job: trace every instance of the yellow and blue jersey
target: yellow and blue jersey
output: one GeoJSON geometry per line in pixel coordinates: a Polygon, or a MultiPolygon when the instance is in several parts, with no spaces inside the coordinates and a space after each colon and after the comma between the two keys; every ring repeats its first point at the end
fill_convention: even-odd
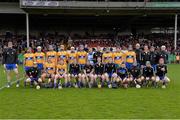
{"type": "Polygon", "coordinates": [[[120,52],[117,52],[113,53],[113,59],[114,63],[119,65],[122,64],[123,60],[124,62],[124,53],[120,52]]]}
{"type": "Polygon", "coordinates": [[[34,53],[27,53],[25,54],[24,55],[24,66],[27,67],[33,67],[34,65],[35,60],[35,56],[34,53]]]}
{"type": "Polygon", "coordinates": [[[44,62],[45,58],[45,53],[41,52],[37,52],[33,55],[35,55],[35,59],[38,65],[39,64],[44,64],[45,60],[44,62]]]}
{"type": "Polygon", "coordinates": [[[68,55],[68,63],[70,64],[74,63],[72,62],[77,59],[77,53],[75,52],[69,52],[68,55]]]}
{"type": "Polygon", "coordinates": [[[87,60],[87,53],[84,51],[81,51],[77,52],[77,60],[78,64],[86,64],[87,60]]]}
{"type": "Polygon", "coordinates": [[[68,55],[66,51],[60,51],[58,52],[57,53],[57,60],[62,59],[63,59],[65,63],[67,60],[68,55]]]}
{"type": "Polygon", "coordinates": [[[48,51],[46,54],[46,59],[51,59],[49,60],[53,63],[56,63],[57,61],[57,55],[56,51],[48,51]]]}
{"type": "Polygon", "coordinates": [[[127,63],[134,63],[136,58],[136,53],[133,51],[129,51],[125,53],[126,64],[127,63]]]}
{"type": "Polygon", "coordinates": [[[46,62],[44,65],[44,66],[46,73],[50,74],[54,74],[56,69],[55,68],[55,63],[50,63],[46,62]]]}
{"type": "Polygon", "coordinates": [[[110,52],[108,53],[103,53],[102,58],[104,64],[105,62],[105,64],[109,62],[109,58],[113,58],[113,54],[110,52]]]}
{"type": "Polygon", "coordinates": [[[58,64],[57,64],[56,68],[58,73],[61,74],[63,74],[67,72],[67,64],[62,64],[64,65],[58,64]]]}

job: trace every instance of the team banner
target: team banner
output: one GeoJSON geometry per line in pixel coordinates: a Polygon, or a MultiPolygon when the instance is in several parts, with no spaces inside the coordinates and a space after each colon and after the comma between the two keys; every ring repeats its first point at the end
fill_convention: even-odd
{"type": "Polygon", "coordinates": [[[27,0],[23,0],[22,2],[22,6],[26,6],[35,7],[43,7],[41,6],[46,7],[55,7],[59,6],[59,2],[57,1],[33,1],[27,0]]]}

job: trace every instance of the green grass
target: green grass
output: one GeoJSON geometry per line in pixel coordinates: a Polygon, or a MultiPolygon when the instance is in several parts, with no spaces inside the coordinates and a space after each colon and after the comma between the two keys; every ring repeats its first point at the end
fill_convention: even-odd
{"type": "MultiPolygon", "coordinates": [[[[0,91],[0,118],[10,118],[8,119],[17,118],[15,119],[24,118],[31,118],[29,119],[38,118],[75,118],[79,119],[88,118],[109,118],[107,119],[117,118],[124,119],[122,118],[135,119],[148,119],[152,118],[164,119],[168,118],[171,119],[176,118],[180,118],[180,65],[169,65],[169,77],[171,78],[171,82],[167,89],[163,89],[159,88],[156,89],[152,88],[147,88],[137,89],[133,88],[127,89],[109,89],[105,88],[101,89],[86,89],[88,88],[80,89],[74,89],[74,88],[58,90],[48,89],[44,89],[38,90],[30,88],[22,88],[24,87],[17,88],[13,87],[9,89],[6,88],[0,91]]],[[[0,75],[1,85],[5,84],[5,75],[0,75]]],[[[0,71],[3,71],[2,68],[0,71]]]]}

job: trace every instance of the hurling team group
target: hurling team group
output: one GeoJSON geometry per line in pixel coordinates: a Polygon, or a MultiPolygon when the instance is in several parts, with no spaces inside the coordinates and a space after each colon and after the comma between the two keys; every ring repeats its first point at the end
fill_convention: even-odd
{"type": "MultiPolygon", "coordinates": [[[[165,88],[171,80],[166,76],[167,72],[167,63],[168,55],[166,52],[166,47],[161,45],[161,50],[157,51],[156,52],[155,47],[152,46],[144,45],[143,48],[137,43],[134,50],[132,45],[128,46],[127,50],[122,50],[120,46],[113,49],[107,48],[103,48],[103,51],[99,46],[94,49],[91,48],[85,49],[83,45],[80,45],[77,50],[73,47],[69,48],[71,49],[66,51],[64,45],[60,45],[58,52],[54,51],[53,46],[50,45],[48,51],[42,53],[42,47],[40,46],[37,47],[36,52],[32,52],[32,48],[29,48],[24,55],[24,69],[26,73],[26,78],[23,85],[28,86],[29,84],[32,88],[34,86],[37,88],[50,88],[59,89],[72,87],[79,88],[91,88],[96,87],[101,88],[105,87],[112,88],[117,88],[121,87],[123,88],[134,87],[138,88],[145,87],[160,87],[165,88]]],[[[10,76],[9,74],[11,70],[15,71],[18,77],[18,65],[15,63],[17,58],[16,57],[15,51],[12,47],[11,43],[7,49],[3,52],[4,58],[3,63],[7,73],[8,87],[11,85],[10,80],[10,76]],[[14,56],[9,54],[14,52],[14,56]]],[[[19,80],[16,86],[19,87],[19,80]]]]}

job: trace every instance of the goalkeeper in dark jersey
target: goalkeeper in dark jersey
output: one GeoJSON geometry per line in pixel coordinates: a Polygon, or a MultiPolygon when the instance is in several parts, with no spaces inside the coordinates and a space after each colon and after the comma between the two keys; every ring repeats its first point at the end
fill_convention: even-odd
{"type": "Polygon", "coordinates": [[[38,90],[39,88],[40,90],[40,84],[42,81],[40,78],[40,73],[41,73],[39,69],[37,68],[37,64],[38,63],[34,62],[34,67],[33,67],[28,70],[27,71],[26,73],[28,77],[24,82],[24,85],[27,86],[27,83],[30,83],[31,88],[34,84],[38,90]]]}
{"type": "Polygon", "coordinates": [[[19,87],[19,75],[17,62],[18,54],[17,56],[17,52],[14,48],[13,50],[13,44],[12,42],[8,42],[8,46],[3,52],[3,60],[2,62],[4,66],[4,68],[6,72],[8,84],[7,83],[7,87],[8,89],[11,85],[11,77],[12,77],[10,73],[12,72],[10,71],[14,71],[16,75],[16,78],[17,82],[16,87],[19,87]]]}

